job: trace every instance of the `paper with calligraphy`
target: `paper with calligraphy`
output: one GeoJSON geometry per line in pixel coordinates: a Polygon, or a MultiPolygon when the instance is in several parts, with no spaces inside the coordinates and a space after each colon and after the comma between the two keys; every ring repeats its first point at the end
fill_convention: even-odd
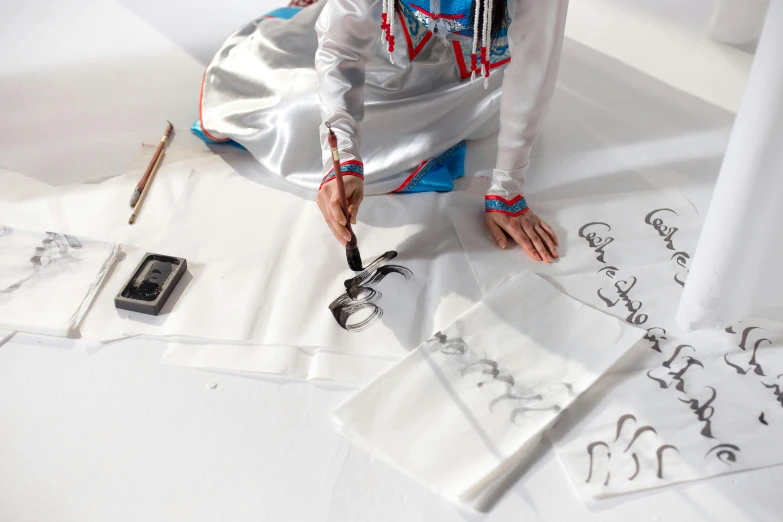
{"type": "Polygon", "coordinates": [[[444,216],[451,195],[426,194],[373,196],[365,199],[356,232],[366,269],[358,274],[350,271],[345,260],[345,249],[330,235],[311,193],[295,194],[257,183],[228,169],[195,175],[184,190],[158,251],[187,258],[191,280],[184,279],[159,317],[127,313],[121,325],[124,333],[168,338],[179,342],[166,360],[180,364],[310,379],[320,378],[362,383],[377,375],[375,359],[382,362],[397,361],[433,332],[437,324],[447,324],[479,299],[479,290],[452,226],[444,216]],[[204,209],[220,208],[219,217],[204,209]]]}
{"type": "Polygon", "coordinates": [[[443,328],[403,360],[340,406],[334,413],[343,432],[362,447],[454,501],[476,507],[491,494],[504,477],[524,461],[537,437],[620,357],[644,336],[645,331],[583,305],[558,291],[543,279],[529,272],[518,275],[493,292],[448,327],[443,328]]]}
{"type": "Polygon", "coordinates": [[[119,252],[119,245],[53,232],[33,232],[0,225],[0,327],[9,330],[55,336],[67,336],[78,328],[119,252]]]}
{"type": "MultiPolygon", "coordinates": [[[[752,318],[720,331],[682,332],[674,319],[702,223],[685,199],[672,190],[616,195],[582,201],[573,200],[543,203],[535,207],[560,235],[564,257],[554,265],[537,269],[559,289],[574,298],[647,331],[644,342],[635,346],[612,371],[617,374],[605,377],[567,412],[552,432],[553,444],[574,486],[585,499],[599,498],[668,484],[783,463],[783,452],[776,443],[783,434],[783,404],[780,399],[783,377],[783,324],[752,318]]],[[[480,262],[487,277],[478,274],[484,288],[493,284],[491,272],[509,266],[507,252],[487,252],[456,215],[457,231],[475,270],[480,262]]]]}

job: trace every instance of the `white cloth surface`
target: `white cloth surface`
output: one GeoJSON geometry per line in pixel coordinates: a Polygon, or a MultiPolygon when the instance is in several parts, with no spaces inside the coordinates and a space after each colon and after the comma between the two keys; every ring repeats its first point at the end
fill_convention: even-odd
{"type": "Polygon", "coordinates": [[[759,316],[783,321],[783,278],[779,274],[783,252],[783,206],[779,203],[783,197],[783,65],[780,55],[783,44],[783,2],[773,1],[770,6],[742,104],[739,110],[693,263],[691,276],[677,314],[678,322],[685,328],[719,328],[748,316],[759,316]]]}
{"type": "Polygon", "coordinates": [[[732,327],[732,332],[703,332],[701,339],[692,338],[679,353],[673,353],[675,346],[666,346],[659,359],[668,359],[669,364],[649,371],[636,371],[611,374],[586,393],[572,409],[567,412],[550,433],[555,449],[575,488],[584,501],[728,473],[783,464],[783,447],[778,443],[783,435],[783,399],[780,392],[783,380],[783,324],[761,319],[749,319],[732,327]]]}
{"type": "MultiPolygon", "coordinates": [[[[325,230],[315,202],[250,181],[228,168],[194,176],[184,191],[158,252],[188,258],[188,271],[158,318],[121,311],[122,331],[104,331],[104,340],[126,335],[165,337],[175,341],[209,340],[217,351],[225,344],[260,345],[265,351],[284,346],[291,358],[299,358],[301,353],[325,348],[341,354],[375,357],[382,361],[397,360],[430,335],[436,324],[446,324],[478,300],[478,288],[449,220],[444,217],[445,209],[465,195],[459,192],[443,197],[431,193],[366,198],[355,230],[366,266],[385,251],[397,250],[398,256],[387,263],[410,269],[409,281],[393,272],[377,283],[368,285],[382,295],[376,302],[384,314],[367,330],[355,332],[340,328],[328,305],[346,291],[343,281],[354,276],[347,268],[344,250],[325,230]]],[[[294,370],[296,361],[283,364],[295,377],[305,370],[294,370]]],[[[471,189],[477,198],[485,183],[479,179],[471,189]]],[[[378,373],[373,369],[366,377],[352,378],[352,382],[364,382],[378,373]]],[[[366,309],[349,320],[349,325],[367,316],[366,309]]],[[[246,353],[247,348],[228,347],[237,354],[246,353]]],[[[253,370],[265,356],[261,355],[249,367],[253,370]]],[[[218,356],[224,362],[229,351],[218,356]]],[[[210,349],[196,346],[197,353],[210,349]]],[[[180,345],[184,351],[194,348],[180,345]]]]}
{"type": "Polygon", "coordinates": [[[390,463],[449,499],[473,507],[489,494],[491,487],[525,458],[536,439],[576,397],[590,387],[622,354],[643,337],[644,332],[565,296],[541,278],[527,271],[512,278],[389,370],[336,409],[335,418],[342,432],[363,448],[390,463]]]}
{"type": "Polygon", "coordinates": [[[0,328],[24,332],[56,336],[67,336],[78,327],[117,256],[119,249],[117,244],[90,240],[52,232],[33,232],[0,226],[0,328]]]}

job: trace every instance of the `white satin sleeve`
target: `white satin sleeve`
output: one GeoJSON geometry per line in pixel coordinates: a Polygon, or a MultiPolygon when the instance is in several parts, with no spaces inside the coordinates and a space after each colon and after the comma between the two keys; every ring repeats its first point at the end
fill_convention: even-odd
{"type": "Polygon", "coordinates": [[[531,149],[540,132],[540,128],[555,87],[564,35],[568,0],[517,0],[516,5],[508,4],[512,20],[508,32],[511,60],[504,70],[500,111],[500,126],[496,164],[488,194],[498,201],[505,199],[507,203],[522,195],[531,149]]]}
{"type": "Polygon", "coordinates": [[[342,170],[347,175],[354,175],[363,178],[363,165],[360,154],[360,137],[358,124],[364,117],[364,107],[365,64],[374,57],[377,40],[381,34],[380,15],[373,16],[375,8],[380,9],[380,0],[328,0],[316,23],[318,46],[315,57],[315,68],[319,77],[318,98],[322,119],[320,134],[323,162],[323,183],[333,178],[333,163],[327,139],[328,133],[325,123],[329,123],[337,136],[342,170]]]}

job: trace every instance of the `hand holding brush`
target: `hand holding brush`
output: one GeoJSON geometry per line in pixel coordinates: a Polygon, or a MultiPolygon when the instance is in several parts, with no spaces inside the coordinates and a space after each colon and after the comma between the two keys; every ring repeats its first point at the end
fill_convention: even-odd
{"type": "Polygon", "coordinates": [[[337,138],[327,122],[329,130],[328,140],[331,151],[334,168],[334,178],[321,186],[317,199],[318,206],[334,235],[346,248],[346,255],[349,267],[355,271],[362,271],[362,263],[355,235],[352,230],[351,222],[355,223],[356,212],[363,195],[363,183],[361,179],[353,176],[344,178],[342,173],[339,156],[337,138]],[[349,207],[349,196],[352,204],[349,207]]]}

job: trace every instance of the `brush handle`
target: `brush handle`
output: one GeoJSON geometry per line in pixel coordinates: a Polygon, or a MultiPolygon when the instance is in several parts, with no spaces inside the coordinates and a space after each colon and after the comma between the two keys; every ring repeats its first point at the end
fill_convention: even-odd
{"type": "Polygon", "coordinates": [[[159,143],[151,160],[143,176],[137,184],[136,189],[142,192],[158,160],[173,129],[172,123],[167,123],[167,127],[163,137],[159,143]]]}
{"type": "Polygon", "coordinates": [[[134,208],[131,216],[129,220],[129,224],[133,224],[137,218],[140,212],[145,199],[150,188],[155,175],[157,172],[164,155],[162,152],[157,157],[155,162],[152,167],[149,182],[144,187],[134,208]]]}
{"type": "Polygon", "coordinates": [[[357,248],[357,240],[351,226],[348,210],[348,204],[339,158],[339,153],[337,147],[337,140],[336,136],[330,128],[328,139],[332,154],[333,166],[335,173],[335,178],[340,196],[342,210],[346,220],[346,227],[351,235],[351,239],[346,246],[348,248],[357,248]]]}

